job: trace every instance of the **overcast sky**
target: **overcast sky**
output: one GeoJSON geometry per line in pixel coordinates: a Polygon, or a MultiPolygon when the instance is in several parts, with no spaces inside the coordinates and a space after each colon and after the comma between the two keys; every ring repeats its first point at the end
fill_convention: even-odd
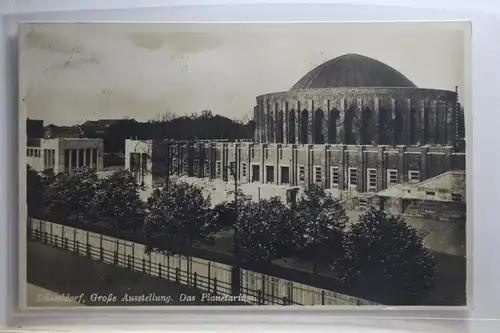
{"type": "Polygon", "coordinates": [[[357,53],[377,59],[395,68],[420,87],[450,90],[464,86],[464,34],[454,24],[437,29],[437,24],[385,24],[381,23],[361,24],[223,24],[79,23],[30,23],[22,26],[20,32],[20,93],[25,102],[20,105],[30,119],[44,119],[46,125],[51,123],[64,125],[81,123],[90,120],[130,117],[142,121],[154,119],[168,111],[181,115],[208,109],[215,113],[234,118],[251,117],[256,95],[287,90],[307,72],[323,62],[346,53],[357,53]]]}

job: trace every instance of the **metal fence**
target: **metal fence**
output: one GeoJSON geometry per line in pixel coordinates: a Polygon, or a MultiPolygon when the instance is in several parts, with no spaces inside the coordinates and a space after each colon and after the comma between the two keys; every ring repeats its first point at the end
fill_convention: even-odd
{"type": "MultiPolygon", "coordinates": [[[[213,295],[231,296],[231,266],[216,262],[188,256],[168,254],[155,252],[146,253],[145,245],[42,220],[29,218],[28,223],[28,235],[31,239],[55,246],[101,262],[112,264],[195,288],[213,295]]],[[[375,303],[354,297],[251,271],[241,269],[241,294],[237,300],[244,303],[265,305],[375,305],[375,303]]]]}

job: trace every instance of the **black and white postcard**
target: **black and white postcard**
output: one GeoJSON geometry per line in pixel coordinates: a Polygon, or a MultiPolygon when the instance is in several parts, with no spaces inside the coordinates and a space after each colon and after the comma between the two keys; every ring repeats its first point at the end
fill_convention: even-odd
{"type": "Polygon", "coordinates": [[[19,26],[20,203],[21,301],[26,307],[280,305],[377,306],[467,306],[466,233],[469,213],[466,179],[466,136],[470,138],[470,24],[464,22],[251,23],[24,23],[19,26]]]}

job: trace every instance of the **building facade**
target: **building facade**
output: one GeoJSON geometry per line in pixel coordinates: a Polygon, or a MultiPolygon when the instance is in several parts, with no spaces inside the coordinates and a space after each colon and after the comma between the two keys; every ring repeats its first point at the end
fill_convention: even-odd
{"type": "Polygon", "coordinates": [[[183,175],[193,177],[233,181],[233,170],[239,183],[254,182],[279,185],[306,187],[311,184],[316,184],[324,188],[348,193],[379,192],[393,185],[405,183],[417,183],[451,170],[465,170],[465,154],[453,151],[453,147],[427,146],[396,146],[310,145],[259,144],[247,143],[175,143],[127,140],[126,149],[126,167],[138,174],[147,186],[156,184],[168,174],[174,176],[183,175]],[[147,147],[142,150],[136,147],[147,147]]]}
{"type": "Polygon", "coordinates": [[[254,136],[254,143],[313,144],[398,145],[439,145],[456,146],[459,139],[457,132],[459,109],[456,91],[451,91],[419,88],[402,74],[396,70],[374,59],[355,54],[348,54],[326,62],[309,72],[288,91],[265,94],[257,97],[257,104],[254,109],[254,118],[256,125],[254,136]]]}
{"type": "Polygon", "coordinates": [[[63,138],[49,139],[37,139],[29,138],[26,150],[27,162],[35,171],[42,171],[51,169],[56,174],[61,172],[70,173],[74,170],[81,167],[91,167],[98,171],[103,170],[103,143],[102,139],[63,138]]]}

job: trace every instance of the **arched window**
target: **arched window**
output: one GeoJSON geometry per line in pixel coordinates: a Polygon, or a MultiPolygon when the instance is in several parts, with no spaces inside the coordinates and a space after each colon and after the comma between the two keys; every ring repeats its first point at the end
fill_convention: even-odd
{"type": "Polygon", "coordinates": [[[268,127],[267,131],[268,133],[268,137],[267,142],[274,142],[275,121],[274,117],[274,113],[272,110],[268,109],[268,127]]]}
{"type": "Polygon", "coordinates": [[[390,130],[390,115],[388,110],[384,108],[379,109],[379,143],[382,145],[386,145],[390,144],[390,136],[389,138],[390,130]]]}
{"type": "Polygon", "coordinates": [[[300,138],[301,144],[307,144],[308,142],[308,128],[309,114],[307,110],[303,110],[301,113],[300,126],[300,138]]]}
{"type": "Polygon", "coordinates": [[[361,144],[366,145],[368,145],[372,143],[372,139],[373,137],[372,132],[373,128],[372,121],[372,112],[369,108],[365,108],[362,113],[361,118],[361,129],[360,127],[361,135],[361,144]]]}
{"type": "Polygon", "coordinates": [[[295,144],[296,130],[296,119],[295,110],[293,109],[288,112],[288,142],[292,144],[295,144]]]}
{"type": "Polygon", "coordinates": [[[329,114],[328,125],[328,142],[331,143],[336,143],[337,137],[337,122],[340,116],[340,112],[336,109],[332,109],[329,114]]]}
{"type": "Polygon", "coordinates": [[[401,110],[397,109],[396,109],[394,117],[394,122],[393,141],[394,145],[397,145],[402,144],[402,136],[404,128],[404,119],[401,110]]]}
{"type": "Polygon", "coordinates": [[[276,142],[279,143],[283,143],[284,139],[284,114],[282,110],[280,110],[277,115],[276,128],[276,142]]]}
{"type": "Polygon", "coordinates": [[[348,144],[355,144],[355,139],[353,133],[353,129],[355,117],[355,111],[353,107],[350,107],[345,113],[344,123],[345,143],[348,144]]]}
{"type": "Polygon", "coordinates": [[[412,108],[410,112],[410,127],[409,140],[412,145],[417,143],[418,133],[417,123],[418,121],[418,113],[416,109],[412,108]]]}
{"type": "Polygon", "coordinates": [[[323,129],[323,125],[325,120],[324,113],[321,109],[317,109],[315,113],[315,117],[314,122],[315,120],[314,129],[314,143],[317,144],[323,144],[325,143],[323,129]]]}

